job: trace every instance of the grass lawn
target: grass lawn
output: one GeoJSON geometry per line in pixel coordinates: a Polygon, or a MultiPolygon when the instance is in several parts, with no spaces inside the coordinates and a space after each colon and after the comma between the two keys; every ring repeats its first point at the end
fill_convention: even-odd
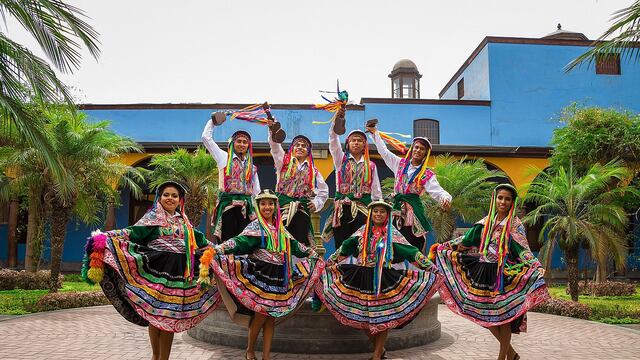
{"type": "MultiPolygon", "coordinates": [[[[0,291],[0,315],[21,315],[34,312],[33,309],[37,301],[43,296],[48,293],[48,290],[31,290],[16,289],[12,290],[8,290],[0,291]]],[[[90,285],[81,281],[79,275],[66,275],[63,283],[63,287],[58,291],[65,292],[74,291],[78,292],[87,291],[100,291],[100,285],[90,285]]]]}
{"type": "MultiPolygon", "coordinates": [[[[640,323],[640,288],[636,288],[636,295],[628,296],[594,297],[595,296],[579,296],[579,302],[587,305],[591,308],[592,312],[591,320],[612,324],[633,324],[640,323]]],[[[552,297],[567,300],[571,300],[570,296],[565,292],[566,286],[553,286],[549,288],[552,297]]]]}

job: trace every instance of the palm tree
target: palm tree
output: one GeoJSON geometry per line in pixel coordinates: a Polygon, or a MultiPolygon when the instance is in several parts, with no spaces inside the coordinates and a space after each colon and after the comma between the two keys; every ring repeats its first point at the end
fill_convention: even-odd
{"type": "Polygon", "coordinates": [[[603,165],[597,164],[590,167],[584,176],[579,176],[571,165],[568,170],[562,167],[542,172],[531,185],[525,199],[538,207],[525,216],[524,223],[534,224],[542,218],[545,222],[540,232],[539,240],[543,245],[540,252],[542,263],[548,264],[554,248],[558,246],[565,256],[567,263],[570,295],[573,301],[578,301],[578,258],[580,248],[585,248],[602,269],[606,269],[609,260],[613,259],[619,270],[625,266],[626,254],[626,239],[625,230],[628,219],[621,204],[621,198],[626,194],[638,195],[638,190],[619,182],[628,176],[628,170],[616,160],[603,165]]]}
{"type": "MultiPolygon", "coordinates": [[[[451,208],[447,211],[443,210],[427,193],[423,197],[428,217],[432,222],[433,229],[436,234],[436,241],[441,243],[451,239],[456,229],[456,219],[460,218],[465,222],[475,222],[485,215],[489,204],[491,191],[496,184],[491,179],[497,177],[504,176],[503,172],[488,169],[482,159],[469,160],[465,157],[457,160],[449,154],[436,156],[433,169],[441,186],[452,195],[451,208]]],[[[388,193],[393,190],[393,178],[383,180],[383,192],[388,193]]]]}
{"type": "Polygon", "coordinates": [[[198,227],[205,211],[213,198],[217,193],[217,185],[218,179],[217,166],[213,158],[202,147],[198,147],[194,153],[190,153],[184,149],[177,149],[167,154],[154,155],[149,165],[155,168],[149,173],[152,180],[150,183],[152,187],[156,187],[165,181],[172,180],[182,183],[185,187],[187,191],[185,202],[185,212],[194,227],[198,227]]]}
{"type": "MultiPolygon", "coordinates": [[[[3,120],[3,126],[10,123],[28,144],[42,151],[42,156],[54,175],[60,180],[64,175],[63,170],[43,129],[43,120],[38,113],[32,112],[26,102],[54,103],[63,100],[72,105],[71,97],[67,88],[58,78],[47,62],[35,55],[25,47],[11,40],[0,28],[0,116],[3,120]]],[[[81,58],[80,50],[85,47],[95,59],[99,56],[98,33],[83,19],[87,17],[82,10],[74,6],[68,5],[59,0],[0,0],[0,13],[4,19],[8,15],[15,18],[35,39],[55,68],[64,73],[69,73],[79,67],[81,58]]],[[[6,146],[6,142],[0,142],[0,146],[6,146]]],[[[66,186],[65,181],[60,183],[66,186]]],[[[67,191],[66,187],[61,191],[67,191]]]]}
{"type": "Polygon", "coordinates": [[[597,61],[599,58],[619,55],[621,59],[631,59],[637,62],[640,58],[640,47],[636,46],[640,39],[640,0],[636,0],[633,4],[614,13],[611,20],[616,22],[598,38],[598,43],[592,48],[577,58],[567,65],[566,71],[569,71],[578,66],[584,63],[591,64],[597,61]],[[608,39],[616,33],[619,34],[609,40],[608,39]]]}
{"type": "MultiPolygon", "coordinates": [[[[9,161],[20,170],[20,179],[31,186],[36,185],[44,192],[29,192],[35,195],[29,199],[30,205],[39,206],[46,209],[45,220],[50,224],[51,238],[51,277],[56,280],[59,273],[67,225],[73,217],[89,225],[98,225],[101,221],[100,212],[113,190],[113,180],[121,178],[128,169],[114,160],[123,153],[139,151],[139,146],[131,140],[120,136],[109,130],[107,121],[90,124],[85,121],[86,115],[61,107],[51,107],[44,112],[49,122],[44,130],[49,137],[55,154],[64,171],[64,186],[59,181],[49,170],[42,152],[32,148],[25,151],[16,151],[13,156],[8,157],[9,161]],[[68,189],[67,193],[59,190],[64,187],[68,189]],[[37,183],[33,179],[40,179],[37,183]]],[[[56,281],[51,281],[51,291],[56,291],[56,281]]]]}

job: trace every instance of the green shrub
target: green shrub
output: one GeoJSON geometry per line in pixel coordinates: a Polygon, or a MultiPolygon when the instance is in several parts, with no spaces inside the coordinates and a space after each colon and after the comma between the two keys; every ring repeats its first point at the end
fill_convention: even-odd
{"type": "Polygon", "coordinates": [[[101,291],[93,291],[91,292],[70,292],[50,293],[45,295],[36,302],[34,312],[48,311],[72,308],[105,305],[110,303],[101,291]]]}
{"type": "MultiPolygon", "coordinates": [[[[49,270],[41,270],[34,273],[20,271],[17,277],[16,284],[16,288],[28,290],[49,289],[49,284],[51,273],[49,270]]],[[[57,288],[62,288],[63,277],[61,274],[58,278],[57,288]]]]}
{"type": "MultiPolygon", "coordinates": [[[[600,296],[631,296],[635,294],[636,286],[634,283],[623,282],[619,281],[606,281],[599,283],[588,281],[580,281],[578,284],[578,291],[579,295],[600,296]]],[[[569,294],[569,290],[567,286],[566,293],[569,294]]]]}
{"type": "Polygon", "coordinates": [[[562,299],[551,298],[551,299],[536,306],[530,311],[556,315],[565,316],[582,319],[590,319],[592,312],[590,307],[586,305],[571,301],[561,300],[562,299]]]}
{"type": "Polygon", "coordinates": [[[3,290],[11,290],[15,288],[18,272],[13,270],[7,269],[0,269],[0,291],[3,290]]]}

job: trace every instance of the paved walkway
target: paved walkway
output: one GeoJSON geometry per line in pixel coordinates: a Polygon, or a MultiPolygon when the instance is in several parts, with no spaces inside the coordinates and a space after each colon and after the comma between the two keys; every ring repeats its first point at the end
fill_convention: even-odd
{"type": "MultiPolygon", "coordinates": [[[[132,325],[121,318],[111,306],[91,307],[30,315],[0,321],[0,358],[5,359],[150,359],[150,350],[146,329],[132,325]]],[[[640,359],[640,331],[580,320],[537,313],[529,313],[529,333],[514,336],[513,346],[520,352],[522,359],[640,359]]],[[[439,319],[442,323],[442,336],[440,340],[426,346],[388,353],[390,359],[494,359],[497,355],[497,344],[488,331],[466,320],[452,314],[443,304],[439,307],[439,319]]],[[[171,359],[242,359],[242,350],[203,343],[191,338],[184,332],[175,337],[171,359]]],[[[276,354],[272,357],[277,360],[310,359],[333,359],[354,360],[367,359],[370,354],[342,355],[318,355],[276,354]]]]}

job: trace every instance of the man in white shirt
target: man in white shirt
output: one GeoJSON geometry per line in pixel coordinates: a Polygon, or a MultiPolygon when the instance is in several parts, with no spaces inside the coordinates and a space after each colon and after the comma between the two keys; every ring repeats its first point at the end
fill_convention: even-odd
{"type": "Polygon", "coordinates": [[[296,240],[315,249],[315,244],[310,216],[314,212],[319,212],[323,207],[328,195],[328,187],[322,176],[313,163],[312,150],[312,143],[308,138],[302,135],[294,137],[287,153],[283,151],[282,144],[274,142],[269,135],[269,143],[276,170],[277,177],[276,192],[278,196],[282,214],[282,219],[287,230],[296,240]]]}
{"type": "Polygon", "coordinates": [[[395,176],[393,209],[394,225],[405,237],[410,243],[426,253],[426,235],[431,229],[431,225],[428,219],[420,197],[425,191],[445,209],[450,208],[451,195],[440,186],[433,171],[427,165],[428,158],[431,151],[431,144],[427,138],[421,137],[414,138],[411,146],[405,158],[400,158],[387,149],[386,145],[377,131],[375,124],[368,124],[367,129],[372,135],[378,151],[388,167],[393,171],[395,176]]]}
{"type": "Polygon", "coordinates": [[[382,193],[376,165],[369,158],[368,144],[366,134],[360,130],[351,131],[346,139],[343,152],[339,137],[335,130],[335,124],[330,127],[329,136],[329,150],[333,160],[336,183],[336,189],[332,214],[326,221],[322,237],[326,243],[333,236],[336,250],[340,247],[343,241],[350,237],[356,231],[365,224],[368,212],[367,206],[373,201],[382,200],[382,193]]]}
{"type": "Polygon", "coordinates": [[[229,140],[228,152],[221,149],[213,139],[214,123],[209,119],[202,133],[202,142],[217,163],[219,178],[219,194],[212,220],[214,236],[219,243],[238,235],[256,216],[253,208],[251,196],[260,193],[260,185],[257,173],[257,167],[253,165],[251,137],[249,133],[242,130],[235,132],[229,140]]]}

